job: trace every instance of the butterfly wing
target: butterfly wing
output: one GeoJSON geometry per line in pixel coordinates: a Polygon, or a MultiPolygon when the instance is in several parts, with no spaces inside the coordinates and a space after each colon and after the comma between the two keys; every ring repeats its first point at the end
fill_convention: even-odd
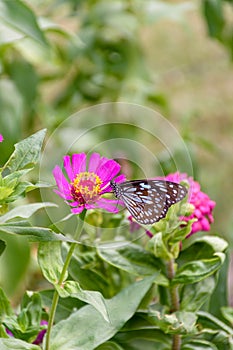
{"type": "Polygon", "coordinates": [[[118,185],[120,189],[119,191],[120,197],[123,201],[126,207],[135,220],[142,224],[152,224],[157,221],[165,217],[170,206],[183,199],[187,193],[186,188],[182,185],[167,181],[157,180],[135,180],[131,181],[127,181],[118,185]]]}

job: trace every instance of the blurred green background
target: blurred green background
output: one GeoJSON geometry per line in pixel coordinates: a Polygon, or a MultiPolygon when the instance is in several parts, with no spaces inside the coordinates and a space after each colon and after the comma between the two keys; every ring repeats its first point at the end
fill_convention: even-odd
{"type": "MultiPolygon", "coordinates": [[[[131,102],[153,108],[167,118],[178,131],[186,143],[192,157],[195,179],[200,181],[203,190],[217,203],[215,211],[215,220],[211,232],[220,234],[233,246],[232,229],[233,225],[232,206],[233,191],[232,187],[233,167],[232,148],[233,117],[233,76],[232,72],[233,44],[233,1],[212,0],[198,1],[112,0],[87,1],[79,0],[41,0],[34,1],[0,0],[0,132],[4,137],[4,142],[0,144],[1,164],[5,162],[13,150],[16,142],[42,128],[48,128],[48,137],[70,115],[84,108],[103,102],[131,102]]],[[[33,284],[37,271],[33,264],[29,264],[34,258],[25,241],[1,236],[4,240],[10,241],[6,250],[0,259],[0,284],[4,285],[8,295],[13,296],[22,289],[33,284]],[[13,269],[17,265],[20,271],[13,269]]],[[[40,194],[36,193],[28,198],[29,202],[37,200],[40,194]]],[[[163,164],[165,171],[173,171],[168,159],[168,164],[163,164]]],[[[96,137],[99,143],[103,135],[96,129],[96,137]]],[[[38,172],[31,175],[34,181],[38,181],[38,172]]],[[[40,225],[46,225],[46,221],[40,217],[40,225]]],[[[122,133],[126,129],[122,125],[122,133]]],[[[130,130],[131,138],[134,130],[130,130]]],[[[130,175],[135,176],[131,170],[130,175]]]]}

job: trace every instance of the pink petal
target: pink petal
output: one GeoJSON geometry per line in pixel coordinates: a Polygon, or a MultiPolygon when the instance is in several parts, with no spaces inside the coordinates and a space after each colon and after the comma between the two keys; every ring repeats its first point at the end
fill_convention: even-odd
{"type": "Polygon", "coordinates": [[[112,200],[104,198],[100,198],[95,204],[89,204],[91,205],[86,204],[85,207],[87,209],[93,209],[100,208],[105,209],[105,210],[110,212],[115,213],[119,212],[119,208],[118,210],[117,205],[119,204],[119,200],[112,200]]]}
{"type": "Polygon", "coordinates": [[[208,220],[204,217],[203,218],[201,221],[202,229],[204,231],[209,231],[210,229],[210,225],[208,220]]]}
{"type": "Polygon", "coordinates": [[[74,175],[73,170],[71,166],[71,163],[70,156],[67,155],[63,157],[63,164],[65,169],[68,176],[71,181],[72,183],[74,179],[74,175]]]}
{"type": "Polygon", "coordinates": [[[2,135],[0,133],[0,141],[1,143],[4,139],[2,135]]]}
{"type": "Polygon", "coordinates": [[[209,204],[211,211],[215,206],[216,204],[217,203],[211,200],[209,200],[209,204]]]}
{"type": "Polygon", "coordinates": [[[67,202],[67,204],[73,207],[79,207],[80,205],[80,203],[76,201],[72,201],[74,202],[67,202]]]}
{"type": "Polygon", "coordinates": [[[84,208],[84,206],[82,206],[75,208],[71,209],[71,212],[75,214],[78,214],[82,212],[84,208]]]}
{"type": "Polygon", "coordinates": [[[53,175],[55,179],[57,185],[60,192],[64,194],[66,197],[66,198],[70,197],[70,185],[66,178],[64,176],[60,167],[56,165],[54,169],[53,170],[53,175]]]}
{"type": "Polygon", "coordinates": [[[113,160],[109,160],[103,164],[98,168],[96,173],[101,179],[104,182],[110,181],[113,177],[115,177],[120,170],[120,165],[116,162],[113,160]]]}
{"type": "Polygon", "coordinates": [[[214,222],[214,219],[212,214],[209,214],[208,217],[209,222],[212,223],[214,222]]]}
{"type": "Polygon", "coordinates": [[[121,183],[125,181],[126,181],[126,176],[123,174],[122,174],[118,176],[113,180],[117,183],[121,183]]]}
{"type": "Polygon", "coordinates": [[[84,153],[81,153],[77,154],[73,154],[72,157],[72,162],[74,177],[76,177],[76,175],[82,172],[85,172],[86,170],[86,154],[84,153]]]}
{"type": "Polygon", "coordinates": [[[93,172],[95,173],[97,168],[99,167],[101,157],[100,156],[98,153],[93,153],[90,158],[89,163],[88,172],[93,172]]]}
{"type": "Polygon", "coordinates": [[[64,194],[64,193],[59,191],[55,189],[53,191],[57,194],[62,198],[66,200],[72,200],[73,199],[71,195],[69,194],[64,194]]]}
{"type": "MultiPolygon", "coordinates": [[[[105,187],[102,191],[101,190],[101,194],[108,193],[114,192],[113,191],[111,187],[110,184],[107,186],[105,188],[106,183],[103,183],[101,187],[105,187]]],[[[122,174],[118,176],[113,180],[117,183],[121,183],[127,180],[126,179],[126,178],[124,174],[122,174]]]]}

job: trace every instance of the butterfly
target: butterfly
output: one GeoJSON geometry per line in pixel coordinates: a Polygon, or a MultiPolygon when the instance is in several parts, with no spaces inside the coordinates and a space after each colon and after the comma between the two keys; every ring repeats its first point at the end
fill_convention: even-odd
{"type": "Polygon", "coordinates": [[[110,181],[110,185],[116,197],[122,201],[135,220],[141,224],[152,224],[165,217],[169,208],[174,204],[182,200],[187,195],[187,189],[183,185],[168,181],[158,180],[144,180],[136,180],[126,181],[122,183],[116,183],[114,180],[110,181]]]}

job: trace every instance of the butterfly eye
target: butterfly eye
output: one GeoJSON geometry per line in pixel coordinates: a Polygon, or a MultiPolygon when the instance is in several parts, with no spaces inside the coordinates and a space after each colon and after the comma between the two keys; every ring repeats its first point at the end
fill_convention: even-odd
{"type": "Polygon", "coordinates": [[[111,186],[117,198],[121,199],[124,203],[126,207],[135,220],[142,224],[151,224],[165,217],[170,206],[182,200],[187,195],[187,189],[183,186],[179,184],[168,181],[156,180],[133,180],[131,181],[127,181],[119,184],[112,182],[111,186]]]}

